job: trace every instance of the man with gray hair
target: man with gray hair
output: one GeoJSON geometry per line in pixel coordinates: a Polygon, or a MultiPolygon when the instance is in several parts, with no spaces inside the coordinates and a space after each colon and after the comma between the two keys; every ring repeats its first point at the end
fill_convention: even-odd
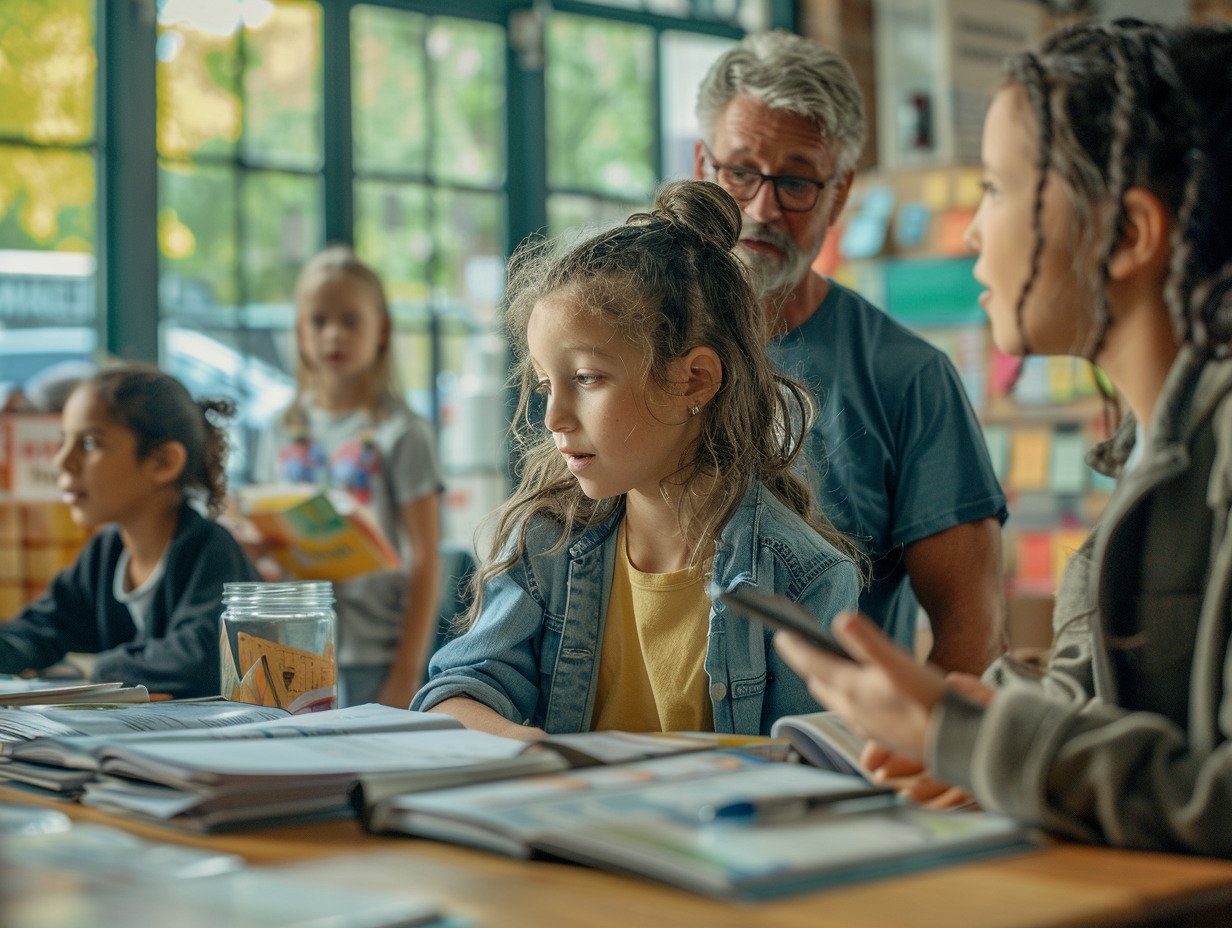
{"type": "Polygon", "coordinates": [[[850,66],[837,54],[807,39],[780,31],[751,36],[719,58],[701,85],[696,109],[703,138],[695,144],[694,174],[724,186],[742,207],[745,221],[737,249],[758,288],[771,327],[771,353],[783,371],[807,383],[819,407],[808,450],[811,480],[825,514],[867,551],[871,565],[870,587],[861,595],[860,607],[903,645],[914,645],[920,605],[927,612],[934,636],[930,659],[945,669],[979,673],[1004,649],[1005,596],[1001,575],[1001,526],[1006,516],[1005,497],[993,473],[980,427],[951,362],[941,353],[855,293],[811,270],[828,231],[844,207],[867,132],[862,98],[850,66]]]}

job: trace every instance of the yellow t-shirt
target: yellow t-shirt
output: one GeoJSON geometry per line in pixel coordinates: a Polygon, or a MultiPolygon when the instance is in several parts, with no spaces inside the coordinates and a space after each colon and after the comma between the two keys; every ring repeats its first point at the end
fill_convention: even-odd
{"type": "Polygon", "coordinates": [[[616,562],[600,655],[600,666],[592,728],[596,730],[655,731],[713,730],[713,712],[704,665],[711,603],[705,588],[705,566],[660,574],[639,572],[629,561],[623,522],[618,530],[616,562]]]}

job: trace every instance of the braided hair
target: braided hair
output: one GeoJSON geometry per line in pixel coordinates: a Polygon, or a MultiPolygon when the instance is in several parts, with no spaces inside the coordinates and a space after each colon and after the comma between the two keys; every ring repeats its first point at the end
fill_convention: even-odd
{"type": "Polygon", "coordinates": [[[1022,307],[1037,275],[1044,235],[1040,219],[1043,190],[1049,170],[1067,187],[1075,213],[1075,255],[1095,255],[1094,266],[1087,268],[1094,313],[1086,340],[1076,353],[1093,360],[1103,349],[1112,320],[1108,306],[1109,264],[1125,229],[1124,195],[1132,186],[1154,193],[1174,217],[1164,298],[1178,344],[1193,346],[1198,356],[1227,354],[1232,338],[1232,237],[1227,221],[1232,212],[1232,172],[1218,169],[1232,160],[1232,30],[1219,26],[1166,27],[1125,19],[1109,23],[1085,23],[1060,30],[1047,39],[1039,52],[1017,55],[1007,62],[1007,82],[1024,87],[1038,130],[1040,181],[1036,196],[1033,255],[1030,272],[1018,304],[1020,333],[1022,307]]]}
{"type": "Polygon", "coordinates": [[[665,500],[675,497],[680,528],[693,565],[703,562],[755,478],[843,552],[856,559],[856,551],[816,507],[809,487],[793,470],[815,410],[806,388],[776,372],[766,350],[767,323],[742,266],[733,253],[741,225],[741,209],[726,191],[709,181],[681,181],[662,186],[650,211],[633,214],[624,224],[562,252],[559,242],[528,241],[510,259],[505,318],[515,356],[515,378],[521,386],[512,435],[520,458],[518,488],[496,514],[492,552],[473,579],[475,597],[462,625],[470,626],[481,611],[483,585],[522,557],[528,518],[543,515],[561,526],[560,546],[574,529],[602,521],[618,507],[620,499],[591,500],[583,493],[535,411],[537,377],[530,356],[526,333],[531,315],[540,302],[555,294],[566,294],[575,311],[600,318],[644,356],[643,386],[671,392],[670,365],[699,345],[714,349],[722,365],[722,386],[700,412],[701,435],[680,469],[660,484],[665,500]]]}

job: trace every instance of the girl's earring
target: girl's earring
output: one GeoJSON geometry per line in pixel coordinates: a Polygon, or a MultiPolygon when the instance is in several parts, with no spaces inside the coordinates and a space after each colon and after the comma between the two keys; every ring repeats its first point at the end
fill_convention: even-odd
{"type": "Polygon", "coordinates": [[[689,407],[689,412],[690,416],[697,416],[700,411],[700,406],[694,405],[689,407]]]}

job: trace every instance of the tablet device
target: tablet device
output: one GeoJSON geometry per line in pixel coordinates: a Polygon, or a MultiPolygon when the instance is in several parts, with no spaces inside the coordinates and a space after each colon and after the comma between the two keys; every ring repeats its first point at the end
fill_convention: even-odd
{"type": "Polygon", "coordinates": [[[811,644],[843,659],[853,660],[849,653],[830,635],[823,629],[816,618],[798,604],[778,595],[768,594],[750,589],[717,592],[718,599],[740,616],[761,622],[777,630],[787,630],[798,634],[811,644]]]}

